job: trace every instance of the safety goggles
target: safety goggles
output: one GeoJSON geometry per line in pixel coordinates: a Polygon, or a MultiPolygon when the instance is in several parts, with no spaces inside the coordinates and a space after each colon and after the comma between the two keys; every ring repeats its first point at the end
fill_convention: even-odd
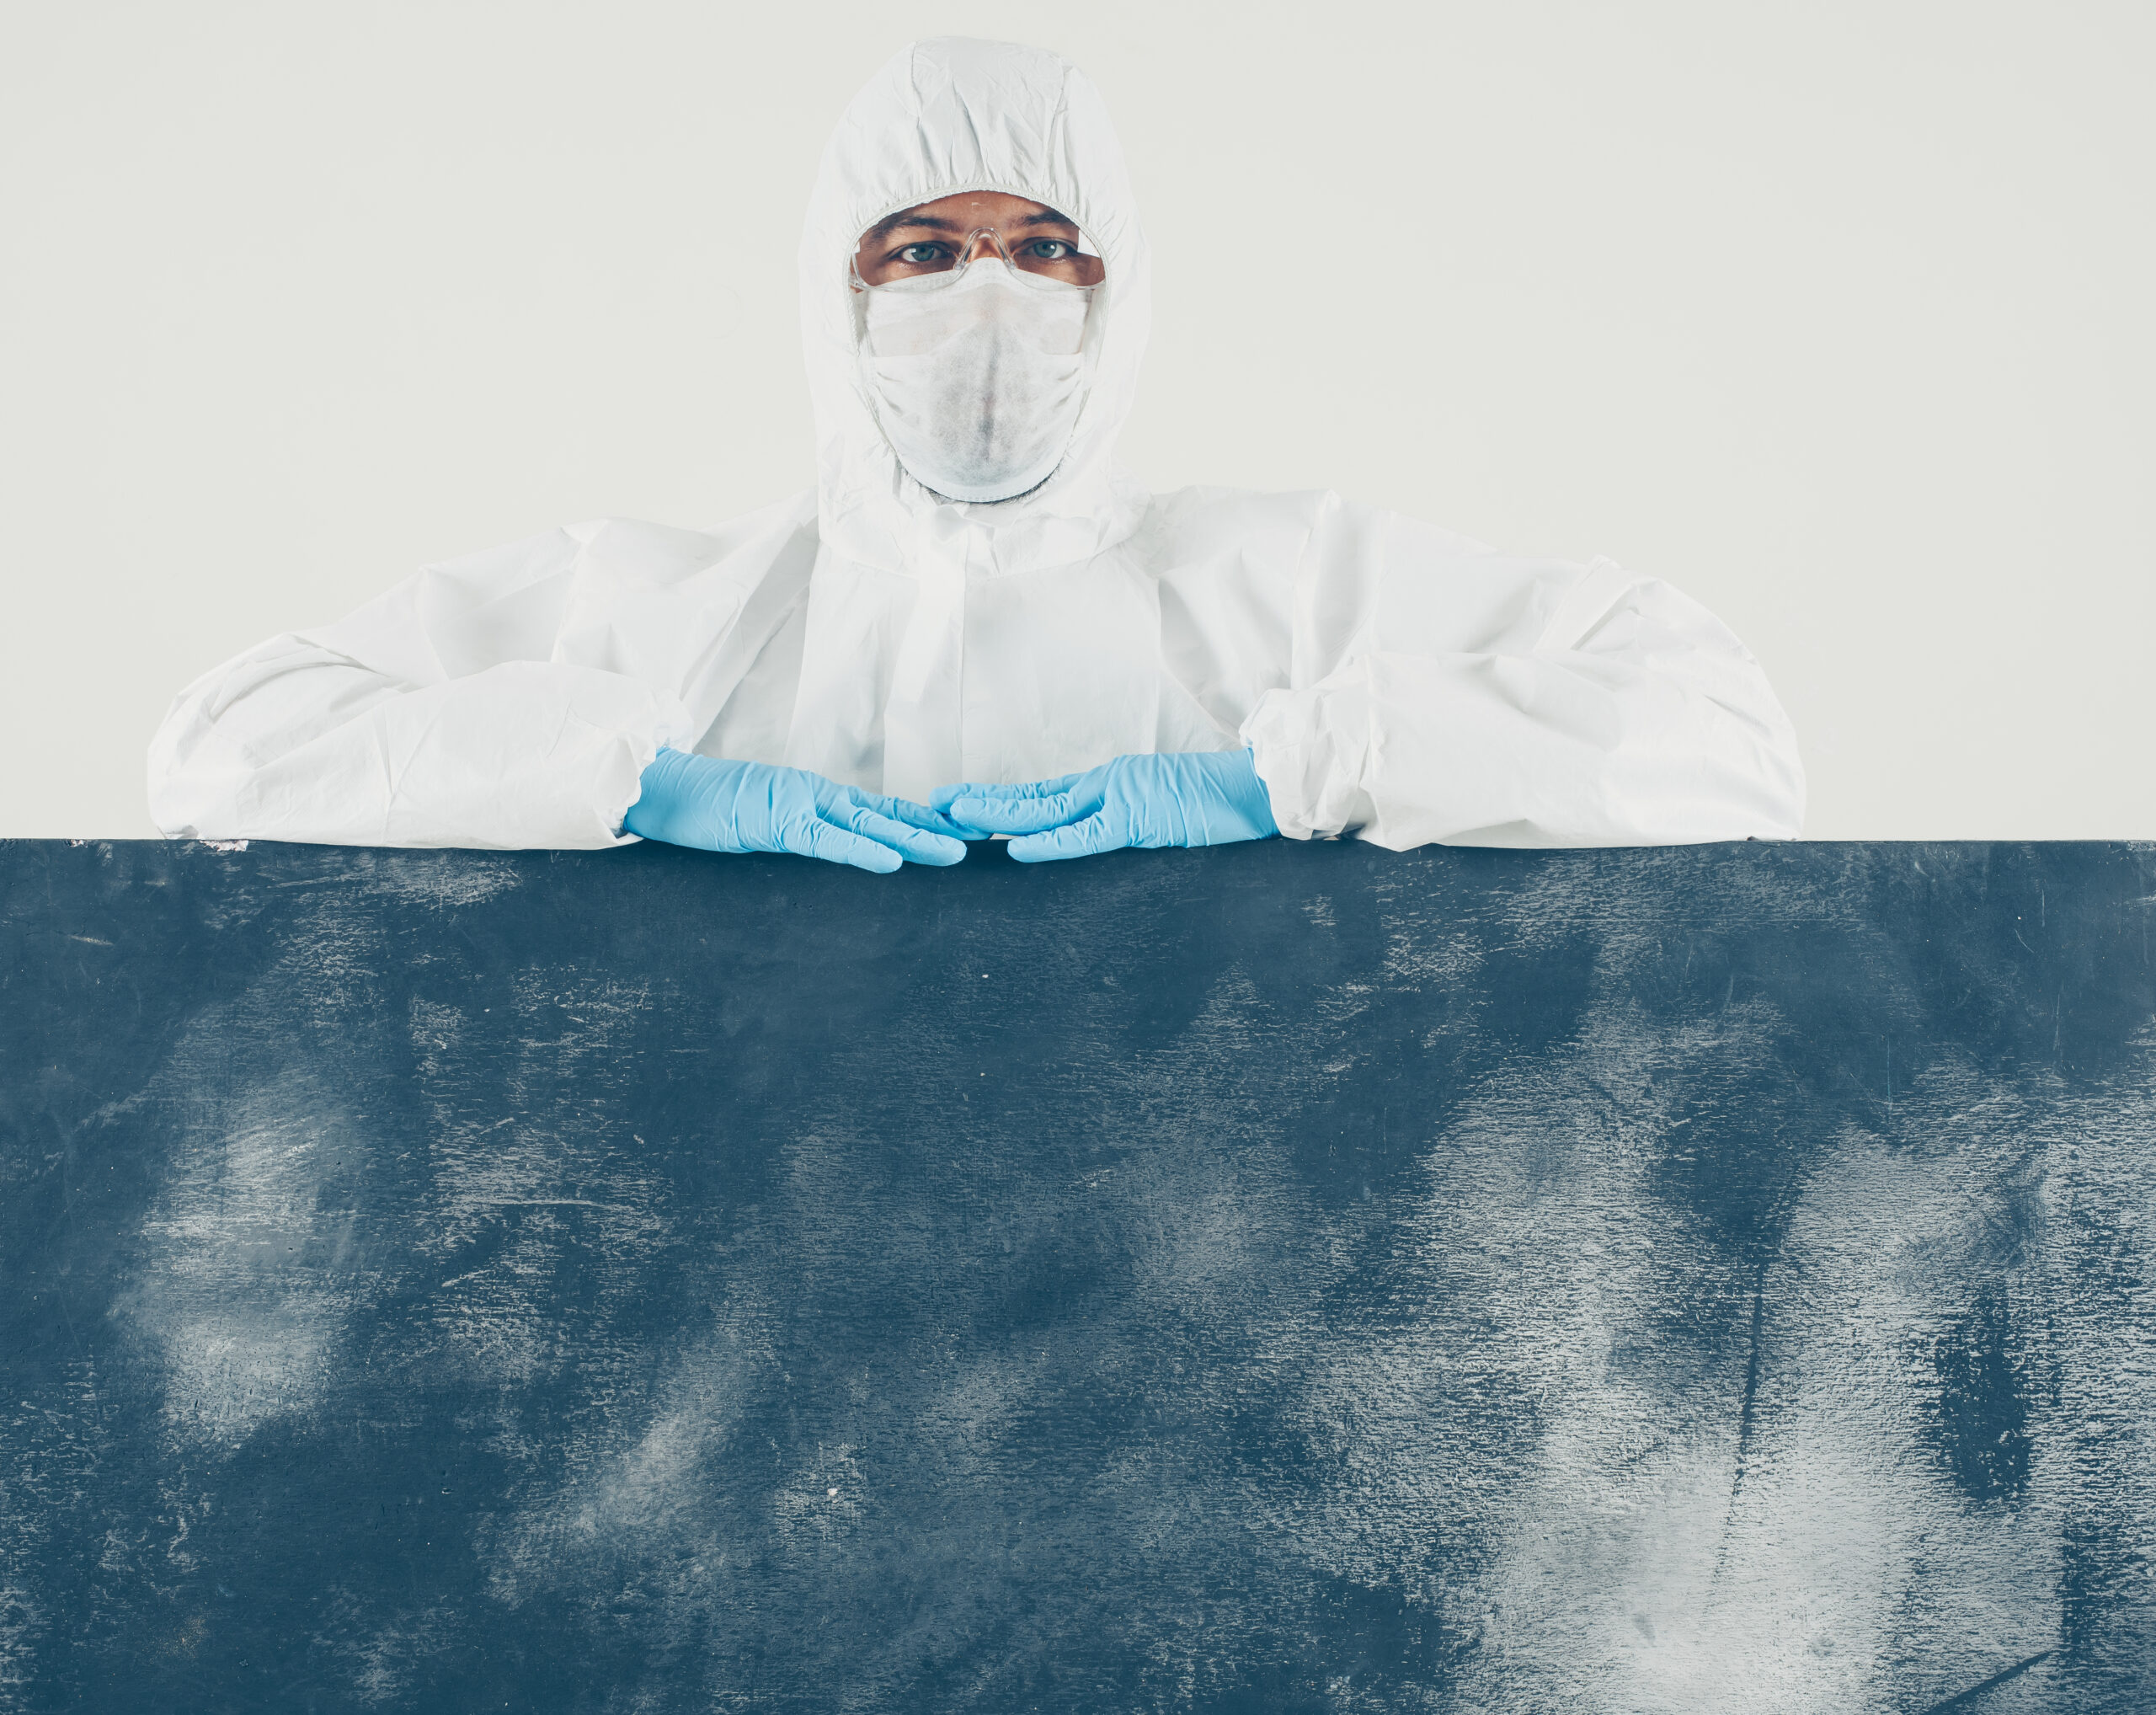
{"type": "Polygon", "coordinates": [[[997,229],[982,226],[959,238],[939,236],[890,248],[885,254],[871,259],[866,275],[859,248],[850,264],[850,278],[856,290],[916,293],[937,291],[955,285],[976,266],[1001,264],[1019,285],[1046,291],[1091,291],[1105,279],[1105,263],[1082,237],[1075,241],[1059,233],[1023,235],[1014,250],[997,229]]]}

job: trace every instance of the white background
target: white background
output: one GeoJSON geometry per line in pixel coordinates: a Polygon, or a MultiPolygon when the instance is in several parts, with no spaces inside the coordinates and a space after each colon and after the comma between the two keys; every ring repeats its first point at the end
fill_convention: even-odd
{"type": "Polygon", "coordinates": [[[818,149],[857,85],[905,39],[949,31],[1036,41],[1086,67],[1118,120],[1156,254],[1158,319],[1125,460],[1154,485],[1331,486],[1524,552],[1610,555],[1700,596],[1763,658],[1803,738],[1817,837],[2156,836],[2156,5],[2116,3],[0,3],[0,834],[144,836],[142,749],[179,684],[264,635],[339,615],[420,564],[603,513],[707,525],[806,485],[811,451],[794,323],[793,249],[818,149]]]}

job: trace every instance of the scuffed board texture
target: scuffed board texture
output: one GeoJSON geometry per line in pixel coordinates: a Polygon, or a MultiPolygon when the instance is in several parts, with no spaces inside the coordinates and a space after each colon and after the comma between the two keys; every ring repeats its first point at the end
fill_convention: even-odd
{"type": "Polygon", "coordinates": [[[875,878],[804,862],[681,853],[491,854],[15,842],[0,848],[0,1709],[28,1710],[2132,1712],[2156,1707],[2155,851],[2127,846],[1796,846],[1534,854],[1273,844],[1024,868],[985,849],[958,868],[875,878]]]}

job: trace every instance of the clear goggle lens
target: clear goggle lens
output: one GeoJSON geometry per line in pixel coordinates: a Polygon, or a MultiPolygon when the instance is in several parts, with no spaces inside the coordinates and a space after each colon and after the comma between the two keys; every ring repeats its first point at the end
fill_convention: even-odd
{"type": "Polygon", "coordinates": [[[1075,241],[1062,234],[1020,233],[1015,249],[995,228],[983,227],[967,233],[963,238],[940,237],[896,244],[879,243],[874,231],[865,236],[851,265],[851,282],[857,290],[899,290],[909,292],[931,291],[954,285],[978,264],[1001,264],[1021,284],[1049,291],[1097,286],[1105,279],[1105,263],[1081,237],[1075,241]]]}

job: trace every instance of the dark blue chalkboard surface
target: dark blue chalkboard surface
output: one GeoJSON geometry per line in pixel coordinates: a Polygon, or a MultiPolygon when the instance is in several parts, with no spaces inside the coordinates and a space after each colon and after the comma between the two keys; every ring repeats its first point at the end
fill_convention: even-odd
{"type": "Polygon", "coordinates": [[[874,878],[796,859],[13,841],[0,859],[0,1708],[24,1711],[2148,1711],[2156,1702],[2156,850],[2121,846],[1802,846],[1529,854],[1278,843],[1026,868],[985,848],[959,868],[874,878]]]}

